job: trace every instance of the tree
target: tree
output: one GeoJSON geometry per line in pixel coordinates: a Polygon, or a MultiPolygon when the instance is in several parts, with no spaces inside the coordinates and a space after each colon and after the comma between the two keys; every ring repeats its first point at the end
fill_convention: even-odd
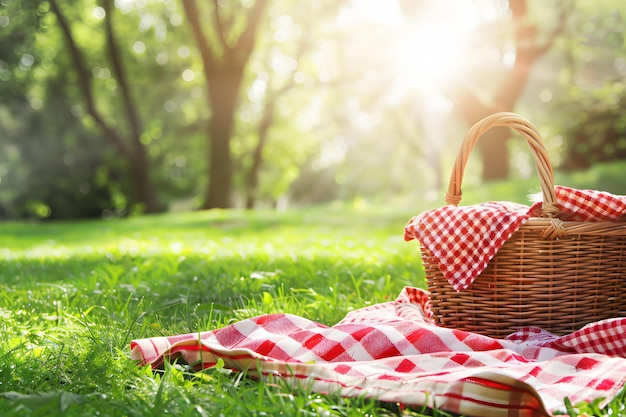
{"type": "Polygon", "coordinates": [[[30,183],[26,181],[30,175],[30,167],[25,162],[21,151],[24,147],[24,139],[37,123],[33,104],[29,98],[29,90],[34,82],[34,74],[42,60],[42,55],[35,46],[37,35],[46,29],[43,21],[47,11],[38,0],[25,0],[21,2],[5,2],[0,4],[0,98],[0,150],[0,218],[13,218],[21,215],[24,209],[18,201],[24,198],[26,188],[30,191],[30,183]]]}
{"type": "MultiPolygon", "coordinates": [[[[569,10],[570,1],[563,3],[551,28],[546,32],[537,21],[536,15],[529,11],[529,3],[525,0],[510,0],[508,6],[510,13],[510,20],[506,18],[495,24],[490,22],[485,23],[475,31],[470,60],[466,66],[466,74],[448,85],[445,92],[454,104],[455,109],[468,125],[472,125],[484,117],[496,112],[505,111],[514,111],[517,102],[522,94],[535,62],[551,48],[564,29],[569,10]],[[497,60],[487,58],[496,51],[497,60]]],[[[484,180],[501,179],[509,175],[509,160],[506,140],[509,136],[509,129],[497,128],[487,132],[478,143],[478,148],[483,164],[482,176],[484,180]]],[[[418,24],[421,17],[419,7],[422,3],[416,3],[407,0],[401,2],[405,15],[409,16],[418,24]],[[418,4],[417,11],[413,8],[418,4]]],[[[541,3],[542,13],[551,15],[544,12],[546,6],[541,3]]]]}
{"type": "MultiPolygon", "coordinates": [[[[60,24],[50,2],[38,0],[0,3],[0,51],[0,130],[3,136],[0,146],[1,204],[9,217],[33,216],[32,207],[40,207],[40,213],[48,212],[52,218],[122,215],[146,211],[146,205],[137,200],[135,188],[144,191],[145,187],[134,187],[131,170],[135,164],[108,140],[88,110],[75,64],[60,24]]],[[[105,18],[113,18],[110,32],[116,45],[130,100],[137,110],[139,139],[145,151],[152,188],[158,190],[158,209],[185,200],[189,209],[197,204],[190,197],[196,195],[204,180],[201,169],[207,163],[196,151],[203,146],[198,128],[208,117],[200,82],[193,77],[196,61],[190,52],[189,31],[185,30],[183,13],[177,0],[152,0],[145,2],[104,3],[100,0],[56,0],[84,65],[82,74],[88,81],[93,107],[101,119],[119,139],[128,152],[133,151],[132,133],[121,87],[110,59],[106,41],[105,18]]]]}
{"type": "Polygon", "coordinates": [[[623,110],[626,105],[626,62],[624,58],[626,51],[626,37],[624,33],[624,18],[626,7],[609,2],[601,2],[593,5],[577,4],[575,16],[569,27],[570,34],[563,50],[568,65],[563,66],[561,91],[554,95],[558,97],[550,108],[550,113],[560,119],[559,132],[565,143],[565,150],[561,168],[567,170],[588,169],[593,163],[626,159],[626,117],[623,110]],[[590,56],[594,59],[584,59],[590,56]]]}
{"type": "MultiPolygon", "coordinates": [[[[488,87],[474,84],[471,80],[480,79],[478,74],[469,74],[464,83],[455,85],[455,90],[451,92],[455,106],[468,125],[472,125],[484,117],[496,112],[507,111],[514,111],[516,103],[522,94],[535,62],[553,46],[558,36],[563,32],[568,14],[567,3],[562,7],[557,20],[552,29],[547,35],[542,34],[538,24],[531,21],[531,15],[528,11],[528,5],[526,0],[511,0],[508,5],[511,12],[512,39],[514,47],[515,58],[510,68],[501,67],[499,82],[490,92],[488,87]]],[[[504,128],[498,128],[488,131],[478,143],[478,148],[483,164],[482,179],[486,180],[503,179],[509,175],[509,159],[506,141],[510,134],[509,130],[504,128]]]]}
{"type": "Polygon", "coordinates": [[[561,167],[568,170],[587,169],[594,163],[622,159],[626,159],[626,117],[623,110],[626,105],[626,81],[610,82],[590,92],[583,92],[580,88],[572,87],[570,94],[579,99],[564,104],[563,108],[570,116],[571,123],[562,131],[567,138],[566,154],[561,167]]]}
{"type": "Polygon", "coordinates": [[[209,164],[208,169],[209,180],[203,209],[232,207],[232,167],[231,142],[233,131],[235,112],[237,108],[239,94],[248,61],[255,47],[257,30],[270,0],[257,0],[248,8],[246,13],[233,12],[228,15],[224,13],[224,6],[217,0],[212,1],[212,10],[213,26],[210,34],[206,34],[200,22],[201,14],[195,0],[183,0],[183,6],[194,36],[203,64],[203,70],[208,92],[207,98],[211,113],[207,129],[208,155],[209,164]]]}
{"type": "MultiPolygon", "coordinates": [[[[277,32],[298,32],[293,37],[282,42],[285,50],[280,48],[280,42],[273,42],[260,54],[259,65],[263,69],[258,72],[256,81],[264,83],[264,90],[261,113],[256,128],[256,141],[251,152],[251,161],[247,170],[244,181],[245,205],[246,209],[253,209],[259,197],[260,178],[265,159],[264,153],[270,139],[271,129],[281,117],[278,104],[292,90],[303,87],[304,78],[309,78],[310,84],[317,85],[315,74],[305,75],[306,71],[304,61],[305,55],[312,51],[312,33],[313,21],[317,24],[324,22],[327,15],[334,13],[338,3],[317,2],[313,4],[301,4],[297,7],[290,8],[292,12],[289,20],[279,9],[278,13],[272,14],[272,19],[279,21],[269,26],[275,26],[277,32]]],[[[275,38],[274,28],[270,27],[264,35],[271,39],[275,38]]],[[[302,138],[303,134],[293,127],[293,135],[302,138]]],[[[297,107],[305,111],[303,104],[298,104],[297,107]]],[[[297,160],[297,151],[290,152],[297,160]]],[[[290,102],[295,103],[298,98],[292,98],[290,102]]],[[[277,35],[281,39],[287,36],[277,35]]],[[[298,146],[302,150],[306,146],[298,146]]]]}
{"type": "Polygon", "coordinates": [[[57,0],[50,0],[51,9],[57,17],[57,21],[61,29],[75,68],[79,88],[84,100],[88,113],[93,119],[107,141],[115,150],[118,155],[126,159],[137,203],[143,205],[144,212],[153,213],[163,210],[158,201],[156,190],[150,175],[150,167],[146,148],[141,140],[143,126],[136,100],[131,91],[119,46],[113,29],[114,9],[112,0],[103,0],[105,41],[106,47],[106,57],[116,79],[121,96],[123,109],[122,113],[128,128],[124,130],[111,124],[100,111],[94,93],[91,78],[92,71],[88,70],[84,57],[74,36],[69,22],[61,8],[57,0]]]}
{"type": "Polygon", "coordinates": [[[266,101],[263,113],[259,124],[257,133],[258,137],[257,142],[252,154],[252,163],[248,171],[246,178],[246,200],[245,205],[246,209],[250,210],[254,208],[258,197],[259,175],[263,161],[263,153],[268,141],[269,131],[274,122],[276,110],[276,102],[277,98],[291,88],[293,84],[289,83],[284,85],[280,90],[266,101]]]}

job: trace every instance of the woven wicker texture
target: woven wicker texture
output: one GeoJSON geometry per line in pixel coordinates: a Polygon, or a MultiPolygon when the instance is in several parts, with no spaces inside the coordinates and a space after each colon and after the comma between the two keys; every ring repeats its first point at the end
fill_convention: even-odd
{"type": "Polygon", "coordinates": [[[422,246],[421,251],[431,298],[433,312],[439,325],[480,333],[494,337],[505,337],[522,327],[537,326],[560,335],[574,331],[588,323],[625,314],[626,306],[626,222],[569,222],[559,220],[554,187],[553,171],[540,135],[535,127],[525,119],[513,113],[496,113],[475,124],[467,133],[454,165],[445,199],[448,204],[458,205],[461,200],[461,187],[465,166],[473,147],[481,135],[492,127],[501,126],[513,128],[526,140],[533,154],[542,190],[542,217],[530,218],[504,245],[469,289],[457,293],[443,275],[428,250],[422,246]]]}

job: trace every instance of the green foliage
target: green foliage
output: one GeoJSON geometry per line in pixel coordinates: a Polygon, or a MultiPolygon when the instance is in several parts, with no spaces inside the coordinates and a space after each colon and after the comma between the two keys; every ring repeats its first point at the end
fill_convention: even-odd
{"type": "Polygon", "coordinates": [[[612,82],[590,92],[576,87],[571,88],[570,104],[563,106],[568,108],[571,122],[564,133],[567,140],[566,155],[562,165],[563,169],[575,169],[588,168],[594,163],[619,159],[626,159],[626,118],[622,110],[626,104],[626,84],[622,82],[612,82]]]}
{"type": "MultiPolygon", "coordinates": [[[[260,27],[258,38],[239,93],[231,151],[234,161],[235,201],[243,201],[250,187],[249,174],[263,123],[270,120],[256,194],[261,207],[273,206],[288,199],[296,205],[337,199],[390,198],[401,193],[426,193],[441,188],[466,127],[459,124],[459,115],[447,119],[454,103],[440,103],[442,90],[435,96],[410,63],[428,65],[430,59],[395,62],[398,51],[406,58],[428,58],[428,53],[406,41],[414,27],[398,30],[381,15],[359,21],[352,1],[272,0],[260,27]],[[402,85],[407,80],[422,87],[402,85]]],[[[115,150],[92,118],[79,87],[76,69],[49,1],[36,0],[7,0],[0,2],[0,204],[0,218],[47,219],[124,216],[142,211],[131,176],[133,165],[115,150]]],[[[84,57],[97,109],[129,145],[131,133],[120,85],[107,52],[104,19],[112,18],[113,30],[140,122],[139,143],[147,152],[150,178],[158,192],[159,209],[187,210],[199,207],[208,182],[206,172],[209,156],[207,141],[208,122],[215,109],[209,108],[202,62],[179,0],[117,1],[107,17],[102,2],[94,0],[58,0],[84,57]]],[[[624,121],[620,111],[624,103],[624,5],[605,0],[592,3],[576,2],[559,45],[536,70],[518,110],[549,130],[547,141],[563,169],[587,167],[596,162],[625,156],[624,121]],[[549,89],[546,103],[532,98],[549,89]]],[[[494,15],[496,20],[476,21],[478,30],[467,37],[475,42],[468,66],[457,71],[461,79],[484,80],[487,93],[498,84],[492,68],[507,69],[503,65],[502,30],[511,27],[505,3],[499,3],[481,15],[494,15]]],[[[231,45],[245,27],[243,12],[251,6],[249,1],[217,2],[226,30],[225,42],[231,45]]],[[[549,35],[561,5],[529,1],[529,16],[543,37],[549,35]]],[[[217,57],[222,53],[212,2],[199,2],[206,34],[217,57]]],[[[521,177],[529,173],[527,159],[515,156],[521,177]]],[[[429,7],[404,4],[415,13],[427,13],[429,7]]]]}
{"type": "MultiPolygon", "coordinates": [[[[0,156],[0,184],[5,191],[0,198],[0,216],[11,218],[71,218],[124,215],[133,212],[136,199],[129,164],[111,145],[92,116],[78,82],[77,69],[60,30],[59,21],[47,2],[31,0],[23,2],[8,1],[1,4],[0,41],[5,44],[0,60],[0,88],[9,88],[20,105],[9,106],[8,100],[0,104],[0,128],[7,138],[7,149],[0,156]],[[33,60],[32,64],[19,64],[24,56],[33,60]]],[[[66,18],[86,66],[88,80],[93,89],[94,107],[129,147],[134,146],[121,87],[105,40],[105,21],[110,18],[124,71],[128,79],[129,93],[140,119],[140,141],[148,153],[150,177],[158,189],[161,202],[166,206],[194,208],[199,204],[194,198],[206,188],[207,145],[206,140],[208,121],[213,109],[207,108],[207,88],[203,75],[203,66],[180,3],[172,0],[117,3],[108,15],[99,2],[88,0],[73,2],[57,0],[59,7],[66,18]]],[[[314,49],[311,34],[331,18],[341,2],[314,4],[285,1],[272,4],[271,17],[263,22],[263,42],[259,42],[255,72],[247,72],[246,88],[263,74],[274,76],[267,97],[279,97],[276,115],[276,129],[272,129],[261,175],[261,198],[272,203],[285,192],[300,172],[299,167],[315,148],[316,134],[312,134],[313,126],[301,130],[295,108],[303,110],[310,95],[308,91],[282,96],[276,92],[288,84],[301,88],[304,82],[316,82],[316,68],[307,62],[306,54],[314,49]],[[286,71],[275,71],[278,57],[288,63],[286,71]],[[304,54],[297,48],[299,44],[307,46],[304,54]]],[[[242,110],[237,115],[237,133],[233,139],[233,152],[238,161],[238,178],[235,184],[242,193],[245,188],[245,173],[250,167],[250,155],[257,141],[257,122],[266,97],[253,97],[244,89],[241,93],[242,110]]],[[[230,44],[245,27],[241,11],[249,6],[243,2],[239,4],[220,4],[220,12],[228,27],[226,42],[230,44]]],[[[205,25],[211,46],[219,57],[219,36],[214,25],[205,25]]],[[[212,8],[203,6],[208,21],[213,21],[212,8]]]]}
{"type": "Polygon", "coordinates": [[[232,145],[236,165],[235,182],[240,193],[247,193],[251,187],[249,178],[253,163],[253,154],[261,139],[263,124],[269,122],[269,128],[266,134],[256,199],[261,205],[272,206],[282,197],[289,194],[290,188],[299,176],[310,157],[319,151],[319,143],[336,132],[337,128],[324,126],[325,121],[319,121],[319,104],[330,91],[320,79],[324,69],[315,64],[313,57],[321,52],[316,43],[325,42],[331,35],[325,33],[343,2],[304,2],[289,0],[271,1],[267,23],[261,29],[258,36],[260,41],[251,59],[236,123],[236,131],[232,145]],[[312,88],[317,88],[315,94],[311,94],[312,88]]]}
{"type": "Polygon", "coordinates": [[[24,100],[27,86],[32,77],[33,70],[38,67],[41,56],[35,46],[35,39],[38,33],[44,30],[42,19],[46,12],[45,7],[39,0],[26,0],[22,1],[5,1],[0,4],[0,92],[5,105],[19,103],[24,100]]]}
{"type": "Polygon", "coordinates": [[[626,100],[626,89],[624,81],[626,74],[626,62],[623,57],[626,52],[626,39],[624,32],[626,9],[623,4],[614,2],[599,2],[591,9],[588,4],[576,3],[576,13],[571,16],[569,28],[570,36],[564,41],[562,46],[566,59],[561,75],[559,89],[561,90],[550,111],[558,119],[561,126],[560,133],[564,145],[562,167],[568,170],[585,169],[598,162],[614,160],[622,160],[626,158],[626,120],[621,112],[626,100]]]}

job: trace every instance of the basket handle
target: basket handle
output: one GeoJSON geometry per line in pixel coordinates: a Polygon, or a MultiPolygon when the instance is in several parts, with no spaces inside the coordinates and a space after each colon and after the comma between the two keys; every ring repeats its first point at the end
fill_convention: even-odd
{"type": "Polygon", "coordinates": [[[542,139],[536,127],[528,121],[515,113],[505,112],[499,112],[486,117],[470,128],[463,141],[462,146],[457,156],[449,182],[448,190],[445,196],[446,203],[457,206],[461,200],[462,194],[461,187],[466,163],[475,144],[480,136],[493,127],[511,127],[522,135],[530,147],[534,158],[541,185],[543,201],[542,206],[542,217],[555,217],[559,211],[554,186],[553,170],[542,139]]]}

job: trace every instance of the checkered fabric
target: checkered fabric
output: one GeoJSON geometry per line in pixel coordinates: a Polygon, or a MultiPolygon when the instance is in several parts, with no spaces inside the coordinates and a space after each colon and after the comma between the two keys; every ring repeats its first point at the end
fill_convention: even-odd
{"type": "Polygon", "coordinates": [[[443,274],[457,291],[468,288],[479,274],[487,267],[488,263],[511,235],[528,219],[528,207],[521,208],[509,204],[492,202],[473,206],[454,206],[450,205],[424,213],[411,219],[405,228],[404,238],[408,241],[416,238],[428,249],[438,261],[438,265],[443,274]]]}
{"type": "MultiPolygon", "coordinates": [[[[538,217],[541,212],[541,203],[537,203],[530,207],[514,203],[491,202],[472,206],[456,206],[450,205],[426,212],[412,218],[405,227],[404,240],[416,239],[431,252],[443,274],[455,290],[460,291],[469,287],[497,253],[507,240],[531,217],[538,217]]],[[[620,221],[626,213],[626,196],[618,196],[605,192],[590,190],[578,190],[558,185],[555,190],[560,211],[558,217],[565,221],[620,221]]]]}
{"type": "Polygon", "coordinates": [[[183,360],[201,369],[212,366],[221,358],[227,367],[246,372],[250,376],[271,379],[279,378],[294,384],[304,384],[316,392],[337,392],[348,397],[360,396],[412,406],[426,405],[469,416],[521,416],[558,415],[565,412],[564,398],[568,397],[573,404],[601,399],[601,406],[612,399],[626,382],[626,344],[620,335],[626,334],[626,318],[611,319],[588,325],[579,331],[560,337],[536,328],[522,329],[505,339],[495,339],[473,333],[437,327],[429,318],[428,293],[416,288],[406,287],[395,301],[370,306],[350,313],[338,324],[328,327],[295,315],[281,314],[267,315],[241,321],[217,330],[191,334],[135,340],[131,344],[131,357],[140,363],[160,367],[165,360],[183,360]]]}
{"type": "MultiPolygon", "coordinates": [[[[601,191],[589,190],[579,190],[562,186],[556,186],[555,191],[561,211],[559,218],[565,221],[613,221],[626,220],[623,218],[626,214],[626,196],[620,196],[601,191]]],[[[539,215],[540,211],[540,204],[534,206],[530,213],[532,215],[539,215]]]]}

